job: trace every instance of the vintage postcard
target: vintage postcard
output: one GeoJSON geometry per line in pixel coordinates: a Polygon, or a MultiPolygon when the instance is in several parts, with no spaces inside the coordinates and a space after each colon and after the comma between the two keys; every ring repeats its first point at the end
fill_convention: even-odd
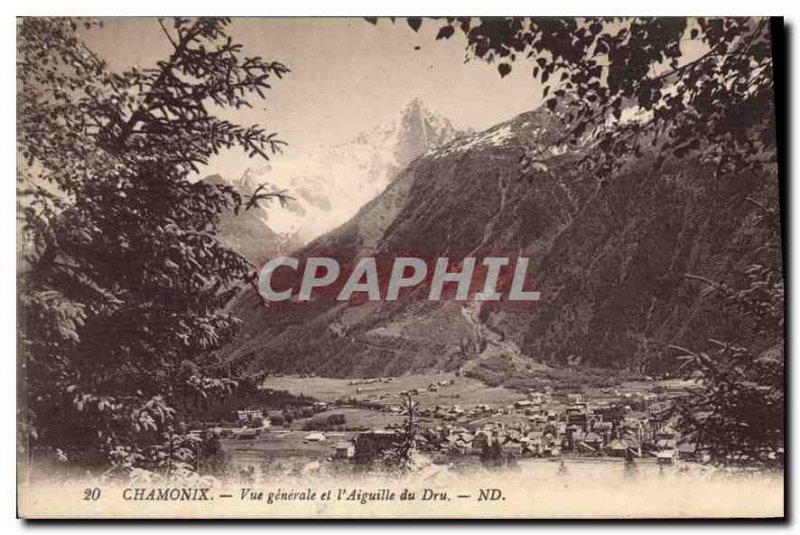
{"type": "Polygon", "coordinates": [[[784,516],[784,284],[778,147],[781,143],[783,19],[729,17],[460,17],[430,18],[89,18],[19,17],[17,24],[17,461],[18,515],[23,518],[389,518],[412,519],[780,518],[784,516]]]}

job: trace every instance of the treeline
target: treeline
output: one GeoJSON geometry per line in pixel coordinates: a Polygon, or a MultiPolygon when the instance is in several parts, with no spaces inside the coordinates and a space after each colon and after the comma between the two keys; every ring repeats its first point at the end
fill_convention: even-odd
{"type": "Polygon", "coordinates": [[[261,388],[252,380],[246,379],[239,382],[229,395],[213,401],[201,407],[196,407],[191,411],[190,418],[195,420],[208,421],[238,421],[237,411],[248,409],[261,409],[265,411],[283,411],[285,419],[291,421],[296,416],[306,412],[313,414],[311,407],[316,400],[310,396],[292,394],[286,391],[261,388]]]}
{"type": "Polygon", "coordinates": [[[332,430],[337,428],[343,430],[346,422],[346,418],[345,414],[339,413],[332,413],[334,414],[322,415],[313,417],[304,422],[303,427],[304,430],[322,431],[332,430]]]}
{"type": "Polygon", "coordinates": [[[585,388],[606,388],[615,386],[623,382],[643,379],[642,375],[626,370],[621,371],[583,366],[578,369],[563,368],[541,369],[529,372],[514,366],[510,358],[502,355],[496,355],[480,361],[473,367],[465,372],[465,376],[480,380],[491,386],[502,386],[518,389],[542,389],[546,387],[551,387],[557,390],[579,391],[585,388]]]}

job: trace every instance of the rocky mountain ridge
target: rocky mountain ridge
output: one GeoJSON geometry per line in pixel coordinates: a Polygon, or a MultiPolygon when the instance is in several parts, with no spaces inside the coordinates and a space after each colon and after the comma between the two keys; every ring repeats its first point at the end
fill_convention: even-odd
{"type": "Polygon", "coordinates": [[[284,208],[271,207],[258,213],[272,232],[282,237],[285,247],[302,245],[346,222],[366,203],[382,192],[400,171],[419,156],[464,134],[465,130],[457,129],[448,119],[430,110],[420,99],[413,99],[402,108],[393,120],[360,133],[349,140],[332,146],[325,146],[294,157],[282,156],[262,167],[247,169],[239,179],[229,181],[232,185],[244,193],[253,191],[262,183],[267,185],[267,191],[286,191],[292,198],[284,208]]]}
{"type": "Polygon", "coordinates": [[[456,139],[412,161],[381,193],[344,224],[308,244],[298,255],[332,255],[347,263],[365,254],[389,257],[401,254],[458,258],[496,254],[529,256],[536,286],[543,300],[523,306],[507,302],[482,302],[476,313],[464,314],[473,304],[454,301],[429,302],[422,292],[391,302],[318,302],[275,304],[269,308],[258,307],[255,295],[244,293],[233,309],[245,319],[245,328],[228,357],[242,360],[255,369],[275,371],[306,371],[338,376],[399,374],[418,371],[471,369],[470,360],[482,359],[488,347],[512,363],[503,374],[579,362],[591,366],[640,372],[670,368],[675,362],[667,347],[672,343],[701,348],[708,338],[749,329],[735,314],[723,315],[700,298],[700,289],[685,276],[696,273],[722,282],[741,275],[761,241],[746,197],[770,198],[777,204],[777,176],[739,176],[716,182],[710,164],[693,161],[654,166],[655,157],[633,158],[607,182],[583,175],[575,163],[586,146],[572,151],[556,144],[564,127],[548,111],[540,109],[476,134],[456,139]],[[469,318],[476,318],[505,342],[488,344],[485,332],[469,318]],[[535,148],[541,157],[525,170],[520,163],[535,148]]]}

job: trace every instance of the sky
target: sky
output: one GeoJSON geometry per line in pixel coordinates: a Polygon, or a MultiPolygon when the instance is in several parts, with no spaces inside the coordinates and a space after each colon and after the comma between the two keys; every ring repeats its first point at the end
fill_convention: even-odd
{"type": "MultiPolygon", "coordinates": [[[[530,67],[518,60],[510,74],[501,79],[495,66],[473,59],[465,63],[465,38],[458,32],[449,40],[435,41],[438,24],[426,19],[419,32],[414,33],[402,18],[393,24],[387,19],[381,19],[376,26],[360,18],[242,18],[233,20],[230,30],[233,39],[242,43],[246,53],[285,63],[291,71],[284,79],[275,81],[265,100],[254,100],[252,109],[225,116],[246,125],[259,124],[289,143],[284,158],[302,158],[304,153],[313,147],[343,142],[372,127],[390,122],[408,101],[418,97],[432,110],[448,118],[457,126],[482,130],[541,104],[541,87],[532,79],[530,67]]],[[[168,56],[171,46],[154,18],[106,20],[103,28],[84,31],[82,36],[88,46],[109,62],[112,69],[121,70],[135,65],[147,67],[168,56]]],[[[260,163],[249,161],[243,153],[238,151],[214,158],[205,172],[236,178],[249,166],[257,167],[260,163]]]]}

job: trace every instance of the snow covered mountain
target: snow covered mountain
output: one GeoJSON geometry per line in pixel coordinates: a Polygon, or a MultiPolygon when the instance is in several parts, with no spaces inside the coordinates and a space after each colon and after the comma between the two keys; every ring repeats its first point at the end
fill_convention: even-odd
{"type": "Polygon", "coordinates": [[[745,209],[747,198],[768,199],[769,205],[778,205],[778,182],[775,174],[743,174],[723,183],[713,179],[714,163],[680,159],[655,168],[656,152],[638,158],[623,156],[629,163],[604,182],[587,175],[578,162],[595,147],[589,144],[566,148],[560,143],[565,127],[542,107],[476,134],[457,139],[414,160],[349,221],[292,254],[297,257],[334,256],[341,265],[353,265],[357,258],[368,255],[389,262],[399,256],[448,256],[452,263],[467,256],[518,255],[530,258],[529,274],[542,300],[522,305],[508,300],[465,303],[453,300],[432,301],[423,287],[396,301],[287,301],[265,308],[251,287],[241,294],[231,308],[245,323],[227,355],[259,370],[356,377],[459,370],[492,384],[537,384],[541,366],[560,367],[579,360],[586,366],[626,371],[664,371],[680,364],[669,346],[703,347],[710,337],[728,339],[732,333],[757,339],[750,319],[733,310],[724,312],[706,299],[686,274],[702,274],[711,280],[728,281],[743,277],[767,239],[766,230],[754,224],[756,207],[745,209]],[[540,155],[529,167],[520,165],[524,155],[540,155]]]}
{"type": "Polygon", "coordinates": [[[332,146],[320,147],[310,152],[289,157],[282,157],[263,167],[246,170],[242,177],[232,183],[245,193],[253,191],[264,182],[271,190],[285,190],[294,199],[284,208],[271,207],[259,214],[271,230],[281,236],[286,244],[302,245],[348,221],[362,206],[382,192],[398,173],[416,158],[430,150],[441,146],[466,133],[453,126],[449,120],[431,111],[417,98],[405,104],[392,122],[374,127],[345,142],[332,146]]]}

